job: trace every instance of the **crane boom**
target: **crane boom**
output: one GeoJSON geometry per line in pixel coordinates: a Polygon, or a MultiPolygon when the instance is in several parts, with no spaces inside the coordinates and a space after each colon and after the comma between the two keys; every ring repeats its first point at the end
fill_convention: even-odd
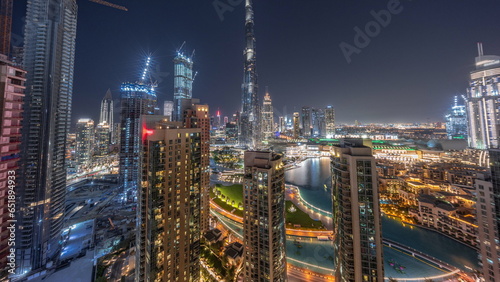
{"type": "Polygon", "coordinates": [[[88,0],[90,1],[99,4],[107,6],[113,8],[125,11],[129,11],[128,10],[126,7],[119,5],[115,4],[102,0],[88,0]]]}

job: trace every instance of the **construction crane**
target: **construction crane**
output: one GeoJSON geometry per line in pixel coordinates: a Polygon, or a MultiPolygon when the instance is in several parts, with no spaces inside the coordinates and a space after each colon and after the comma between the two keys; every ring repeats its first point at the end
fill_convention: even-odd
{"type": "Polygon", "coordinates": [[[113,8],[125,11],[127,11],[129,10],[125,7],[120,5],[115,4],[102,0],[90,0],[88,1],[103,5],[113,8]]]}

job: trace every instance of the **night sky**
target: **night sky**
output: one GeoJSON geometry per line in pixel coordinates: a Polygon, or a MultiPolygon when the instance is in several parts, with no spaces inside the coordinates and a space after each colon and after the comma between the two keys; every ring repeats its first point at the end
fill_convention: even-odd
{"type": "MultiPolygon", "coordinates": [[[[279,115],[299,110],[302,106],[323,107],[329,104],[335,106],[337,122],[354,123],[355,119],[363,123],[376,122],[414,122],[441,121],[456,94],[465,94],[469,73],[472,69],[477,51],[476,42],[483,42],[485,54],[500,54],[500,2],[496,0],[466,0],[417,1],[401,0],[402,12],[391,17],[391,22],[379,32],[361,52],[351,56],[351,63],[347,62],[339,46],[342,41],[354,46],[355,26],[362,28],[375,18],[369,12],[386,9],[389,1],[293,0],[254,0],[255,20],[260,97],[264,96],[265,86],[269,86],[275,111],[279,115]]],[[[154,69],[155,78],[160,80],[157,99],[161,102],[173,99],[173,58],[177,48],[186,40],[185,50],[189,53],[196,49],[194,70],[199,72],[194,85],[193,96],[210,105],[212,112],[220,108],[222,115],[230,115],[240,108],[243,69],[244,25],[244,0],[231,11],[226,11],[221,19],[213,5],[215,1],[227,4],[229,0],[108,0],[129,8],[128,13],[84,0],[79,0],[79,9],[72,119],[88,117],[98,120],[101,99],[109,87],[118,103],[120,82],[138,80],[146,57],[150,53],[159,67],[154,69]]],[[[26,0],[15,0],[14,36],[21,34],[26,0]]]]}

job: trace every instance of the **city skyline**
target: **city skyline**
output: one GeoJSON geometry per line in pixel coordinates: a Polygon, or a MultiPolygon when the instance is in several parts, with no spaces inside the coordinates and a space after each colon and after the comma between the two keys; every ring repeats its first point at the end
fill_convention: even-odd
{"type": "Polygon", "coordinates": [[[25,21],[22,32],[10,27],[13,0],[0,0],[0,104],[4,105],[0,115],[0,211],[0,281],[177,281],[204,282],[227,281],[403,281],[498,281],[500,263],[500,42],[491,34],[499,24],[494,11],[500,4],[457,3],[449,13],[450,0],[426,4],[410,0],[364,1],[353,3],[278,1],[240,0],[211,0],[210,5],[177,0],[142,4],[128,0],[18,0],[27,7],[25,19],[13,11],[14,27],[25,21]],[[475,54],[469,56],[468,45],[475,45],[475,54]],[[101,18],[102,6],[107,9],[106,18],[101,18]]]}
{"type": "MultiPolygon", "coordinates": [[[[447,109],[449,98],[466,93],[468,75],[477,53],[475,43],[483,41],[486,54],[500,53],[500,41],[491,36],[499,24],[492,11],[500,4],[489,3],[479,6],[468,3],[454,4],[454,17],[447,16],[450,2],[420,4],[401,0],[402,12],[392,16],[391,23],[380,32],[360,54],[354,54],[348,64],[339,46],[341,42],[352,44],[355,34],[354,27],[363,27],[373,19],[370,10],[378,11],[386,8],[386,3],[362,3],[355,5],[319,1],[315,6],[293,1],[285,5],[272,1],[259,3],[256,8],[256,35],[259,40],[259,84],[270,87],[276,109],[282,112],[285,105],[290,114],[304,106],[318,107],[323,104],[332,104],[336,109],[338,122],[405,122],[444,121],[443,112],[447,109]],[[470,12],[483,14],[480,20],[464,23],[458,21],[470,12]],[[409,103],[422,106],[406,108],[394,107],[395,103],[402,98],[409,103]],[[355,108],[348,100],[354,95],[365,98],[355,108]],[[296,33],[293,44],[286,44],[292,30],[296,33]],[[422,32],[429,28],[437,29],[436,35],[422,32]],[[387,77],[396,77],[393,84],[386,84],[387,77]],[[286,57],[295,57],[293,66],[286,61],[286,57]],[[298,22],[290,20],[303,10],[298,22]],[[375,65],[384,65],[383,71],[375,70],[375,65]],[[326,43],[318,41],[320,35],[325,36],[326,43]],[[439,24],[443,18],[447,20],[444,26],[439,24]],[[307,27],[300,24],[307,19],[307,27]],[[428,10],[425,19],[419,19],[428,10]],[[361,79],[366,83],[357,83],[361,79]],[[381,95],[388,98],[379,99],[381,95]],[[287,27],[284,22],[292,25],[287,27]]],[[[161,80],[158,90],[159,102],[173,99],[173,59],[178,48],[185,40],[190,49],[196,49],[196,71],[200,71],[193,88],[201,99],[213,98],[212,109],[221,108],[229,115],[239,109],[241,86],[241,57],[244,7],[243,3],[224,13],[221,20],[212,2],[200,3],[198,13],[190,3],[173,2],[144,5],[130,1],[119,2],[129,8],[128,12],[107,9],[86,1],[81,1],[79,11],[81,20],[78,28],[73,123],[80,118],[97,118],[87,107],[99,101],[106,89],[110,88],[116,98],[121,81],[137,78],[147,53],[152,53],[160,67],[156,72],[157,80],[161,80]],[[131,43],[127,31],[135,32],[147,26],[152,26],[150,31],[140,34],[131,43]],[[181,16],[193,22],[183,27],[173,27],[181,16]],[[133,20],[145,13],[150,13],[150,19],[144,23],[133,20]],[[209,71],[215,64],[221,67],[218,73],[209,71]],[[96,69],[90,62],[98,62],[103,68],[96,69]],[[157,10],[169,15],[160,18],[157,10]],[[118,41],[123,48],[114,49],[118,41]],[[95,83],[86,83],[91,76],[95,83]],[[98,52],[88,52],[84,50],[101,50],[98,52]],[[84,17],[91,12],[93,17],[84,17]],[[154,33],[167,35],[158,37],[154,33]],[[96,28],[104,24],[106,28],[96,28]]],[[[14,35],[21,33],[24,0],[15,3],[14,35]]],[[[263,86],[258,97],[264,97],[263,86]]]]}

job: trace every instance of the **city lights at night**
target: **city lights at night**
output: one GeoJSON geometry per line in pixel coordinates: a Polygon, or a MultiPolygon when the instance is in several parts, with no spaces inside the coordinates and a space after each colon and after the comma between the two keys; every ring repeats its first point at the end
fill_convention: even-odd
{"type": "Polygon", "coordinates": [[[492,1],[427,1],[393,0],[380,1],[228,0],[191,1],[75,0],[0,0],[0,200],[0,281],[63,282],[183,281],[188,282],[417,281],[500,282],[500,32],[499,3],[492,1]]]}

